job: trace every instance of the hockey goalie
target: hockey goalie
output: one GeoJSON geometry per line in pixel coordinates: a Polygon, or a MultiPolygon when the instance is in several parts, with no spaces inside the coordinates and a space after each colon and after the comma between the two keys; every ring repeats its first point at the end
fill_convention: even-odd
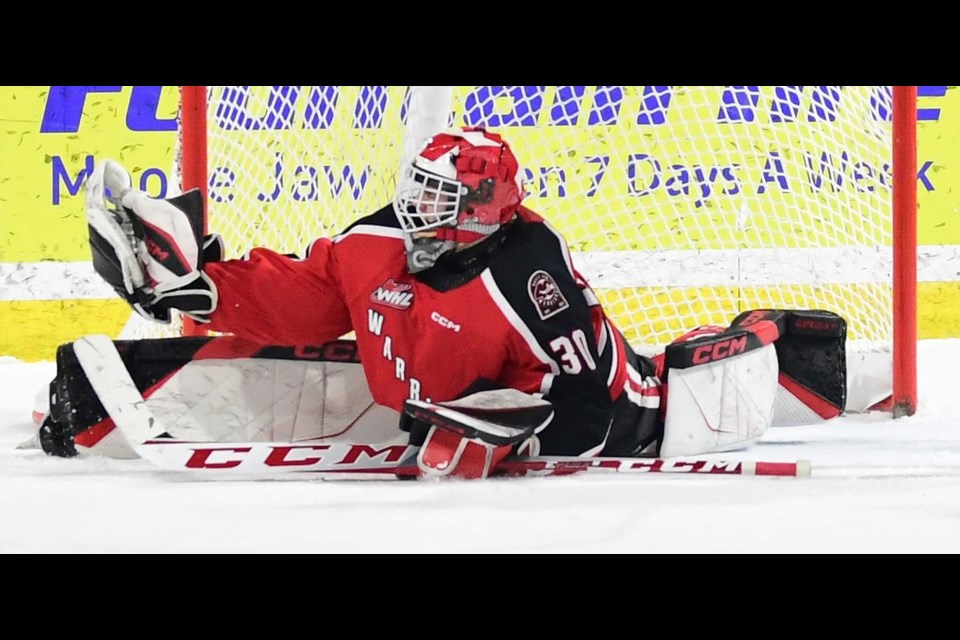
{"type": "MultiPolygon", "coordinates": [[[[435,134],[402,172],[394,200],[331,238],[316,239],[301,258],[255,247],[243,258],[226,260],[218,235],[202,235],[203,203],[197,190],[161,200],[134,189],[128,171],[112,160],[100,160],[86,184],[86,208],[94,268],[143,318],[169,323],[173,312],[183,313],[216,336],[113,342],[124,375],[136,385],[132,406],[142,399],[163,426],[163,437],[200,442],[352,442],[405,445],[414,451],[418,477],[486,478],[512,455],[678,457],[747,447],[773,425],[829,419],[845,410],[845,319],[824,310],[760,309],[739,314],[727,327],[702,327],[683,336],[653,358],[634,352],[577,269],[565,239],[545,219],[523,205],[522,173],[511,148],[499,135],[480,128],[460,128],[435,134]]],[[[97,383],[77,344],[62,345],[39,442],[48,454],[66,456],[84,452],[123,457],[136,455],[132,442],[115,428],[116,397],[104,402],[110,388],[97,383]]]]}

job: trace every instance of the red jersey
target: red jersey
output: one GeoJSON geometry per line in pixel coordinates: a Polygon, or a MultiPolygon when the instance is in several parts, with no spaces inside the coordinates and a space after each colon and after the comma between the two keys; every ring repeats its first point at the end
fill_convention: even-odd
{"type": "Polygon", "coordinates": [[[434,267],[414,275],[408,272],[402,232],[390,205],[360,220],[335,237],[315,241],[304,259],[291,258],[266,249],[253,249],[246,259],[209,263],[203,268],[217,286],[219,301],[208,328],[268,344],[306,346],[337,339],[353,330],[370,390],[376,402],[400,411],[408,398],[437,402],[451,400],[484,388],[510,387],[551,400],[556,418],[538,435],[541,453],[559,455],[630,454],[638,448],[638,407],[654,408],[659,405],[655,386],[642,382],[653,370],[637,356],[605,315],[593,291],[573,267],[566,241],[539,216],[521,206],[517,219],[480,244],[442,257],[434,267]]]}

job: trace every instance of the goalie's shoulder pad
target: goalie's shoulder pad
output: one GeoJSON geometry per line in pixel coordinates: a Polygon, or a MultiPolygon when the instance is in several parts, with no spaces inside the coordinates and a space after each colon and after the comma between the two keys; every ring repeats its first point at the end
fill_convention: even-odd
{"type": "Polygon", "coordinates": [[[551,402],[513,389],[497,389],[478,392],[453,401],[434,403],[417,400],[406,400],[400,426],[402,430],[411,432],[411,440],[416,440],[414,431],[420,428],[432,426],[456,433],[464,438],[479,440],[492,445],[509,445],[521,442],[545,429],[555,415],[551,402]]]}

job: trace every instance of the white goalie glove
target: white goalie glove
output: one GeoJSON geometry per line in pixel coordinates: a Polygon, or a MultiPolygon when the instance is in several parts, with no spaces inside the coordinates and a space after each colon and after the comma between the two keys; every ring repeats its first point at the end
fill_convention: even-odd
{"type": "Polygon", "coordinates": [[[150,320],[169,323],[172,309],[176,309],[198,322],[205,323],[216,306],[217,294],[214,284],[202,270],[203,263],[222,259],[222,243],[218,235],[203,237],[203,202],[198,190],[192,190],[174,198],[156,199],[134,188],[129,173],[114,160],[101,160],[87,180],[85,204],[94,269],[137,313],[150,320]]]}

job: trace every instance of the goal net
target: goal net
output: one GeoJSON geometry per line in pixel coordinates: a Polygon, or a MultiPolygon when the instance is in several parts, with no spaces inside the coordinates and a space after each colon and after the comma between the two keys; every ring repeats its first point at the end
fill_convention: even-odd
{"type": "Polygon", "coordinates": [[[704,324],[727,325],[738,312],[751,308],[824,309],[839,313],[848,321],[848,349],[886,355],[881,366],[890,368],[894,334],[893,221],[894,148],[892,87],[868,86],[466,86],[444,87],[358,86],[210,86],[202,89],[205,163],[194,131],[183,140],[183,173],[206,190],[210,229],[221,233],[235,256],[256,245],[299,254],[315,237],[331,235],[392,200],[399,165],[432,133],[447,125],[481,125],[501,133],[511,145],[525,173],[528,196],[524,203],[550,221],[570,241],[575,266],[587,277],[611,316],[638,351],[654,352],[688,330],[704,324]]]}

